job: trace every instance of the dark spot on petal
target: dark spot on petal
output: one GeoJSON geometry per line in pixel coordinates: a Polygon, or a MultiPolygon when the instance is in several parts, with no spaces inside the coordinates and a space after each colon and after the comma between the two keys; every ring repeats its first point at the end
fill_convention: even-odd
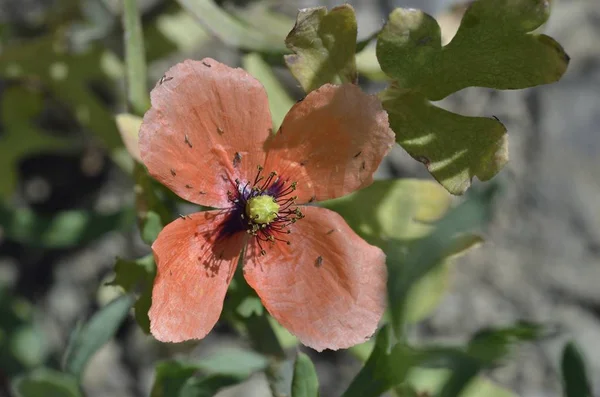
{"type": "Polygon", "coordinates": [[[315,201],[316,200],[316,196],[314,195],[309,199],[308,203],[311,203],[315,201]]]}
{"type": "Polygon", "coordinates": [[[274,132],[273,128],[269,128],[268,130],[269,134],[273,134],[274,132]]]}
{"type": "Polygon", "coordinates": [[[176,173],[174,169],[170,169],[170,172],[172,176],[176,176],[176,173]]]}
{"type": "Polygon", "coordinates": [[[210,68],[211,66],[211,65],[204,61],[202,61],[202,64],[205,66],[210,68]]]}
{"type": "Polygon", "coordinates": [[[184,186],[188,189],[191,189],[193,187],[191,185],[187,184],[184,186]]]}
{"type": "Polygon", "coordinates": [[[237,168],[239,165],[241,161],[242,157],[240,153],[238,152],[236,152],[233,159],[233,166],[237,168]]]}
{"type": "Polygon", "coordinates": [[[199,191],[200,196],[201,195],[205,195],[207,193],[204,191],[199,191]]]}
{"type": "Polygon", "coordinates": [[[361,170],[365,170],[366,168],[366,163],[364,160],[361,164],[361,170]]]}
{"type": "Polygon", "coordinates": [[[322,256],[318,256],[315,261],[315,267],[319,268],[319,266],[320,268],[323,262],[323,260],[322,256]]]}
{"type": "Polygon", "coordinates": [[[163,75],[159,81],[159,85],[161,85],[165,82],[169,81],[173,79],[173,77],[168,77],[165,75],[163,75]]]}
{"type": "Polygon", "coordinates": [[[302,160],[300,163],[301,166],[305,166],[307,164],[308,160],[302,160]]]}
{"type": "Polygon", "coordinates": [[[198,231],[197,233],[196,231],[194,234],[194,237],[198,237],[199,235],[198,231]]]}
{"type": "Polygon", "coordinates": [[[223,135],[224,134],[224,130],[220,127],[217,127],[217,131],[219,135],[223,135]]]}
{"type": "Polygon", "coordinates": [[[335,229],[333,229],[329,230],[326,234],[327,235],[329,235],[333,233],[334,231],[335,233],[335,229]]]}
{"type": "Polygon", "coordinates": [[[356,153],[353,157],[354,158],[356,158],[361,155],[362,151],[360,151],[356,153]]]}
{"type": "Polygon", "coordinates": [[[187,134],[185,134],[184,139],[185,143],[191,148],[192,148],[192,145],[187,134]]]}

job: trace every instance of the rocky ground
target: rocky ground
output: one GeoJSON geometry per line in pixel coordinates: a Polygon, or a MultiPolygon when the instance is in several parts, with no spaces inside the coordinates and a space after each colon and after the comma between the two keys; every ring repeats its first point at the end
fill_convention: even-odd
{"type": "MultiPolygon", "coordinates": [[[[562,43],[571,57],[570,69],[560,82],[550,86],[514,92],[493,92],[483,89],[467,89],[443,101],[443,106],[464,114],[499,117],[509,130],[511,161],[498,177],[504,180],[505,190],[497,205],[496,217],[488,233],[486,244],[457,261],[451,290],[433,316],[417,328],[416,336],[422,340],[460,341],[481,327],[511,323],[522,318],[559,327],[559,336],[522,347],[507,365],[487,375],[525,397],[553,397],[561,395],[558,372],[559,354],[565,340],[572,338],[579,343],[587,357],[596,392],[600,394],[600,181],[597,174],[600,167],[600,45],[600,2],[596,0],[562,0],[555,3],[552,17],[545,31],[562,43]]],[[[38,315],[52,346],[64,346],[75,321],[91,312],[100,304],[110,298],[107,290],[97,294],[97,286],[109,274],[115,256],[135,257],[146,250],[134,232],[123,234],[115,232],[82,249],[49,254],[5,246],[0,252],[0,276],[36,286],[28,295],[43,308],[38,315]],[[17,273],[31,270],[24,281],[17,273]]],[[[118,341],[109,343],[93,360],[83,382],[90,396],[112,396],[149,395],[154,362],[161,354],[161,348],[132,325],[121,331],[118,341]]],[[[452,2],[448,0],[351,0],[357,10],[361,37],[366,37],[380,26],[388,12],[396,6],[414,6],[436,14],[452,2]]],[[[341,388],[338,378],[345,384],[358,368],[348,357],[327,355],[315,360],[326,396],[341,388]]],[[[379,172],[381,176],[400,175],[430,178],[421,166],[398,148],[379,172]]],[[[254,377],[242,390],[227,391],[223,396],[267,396],[264,378],[254,377]]],[[[101,196],[116,199],[123,196],[122,187],[128,184],[117,174],[109,174],[111,182],[101,196]]],[[[230,343],[231,337],[225,331],[212,333],[200,349],[230,343]]],[[[291,0],[284,5],[289,8],[317,5],[335,6],[335,1],[291,0]]]]}

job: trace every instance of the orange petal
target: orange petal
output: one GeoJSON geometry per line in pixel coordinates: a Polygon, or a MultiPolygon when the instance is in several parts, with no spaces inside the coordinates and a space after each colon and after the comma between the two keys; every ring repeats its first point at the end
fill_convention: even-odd
{"type": "Polygon", "coordinates": [[[278,172],[283,178],[299,182],[295,194],[299,195],[298,203],[316,200],[324,200],[342,196],[370,184],[374,173],[385,155],[390,151],[395,139],[394,133],[389,127],[387,114],[383,109],[380,102],[375,96],[365,94],[356,86],[349,83],[339,86],[325,85],[307,95],[303,101],[296,104],[286,116],[278,133],[268,144],[268,151],[265,170],[278,172]]]}
{"type": "Polygon", "coordinates": [[[261,256],[255,239],[251,241],[247,249],[244,273],[247,282],[254,288],[269,312],[304,344],[317,350],[346,348],[365,341],[373,334],[384,311],[385,301],[386,275],[385,255],[379,248],[370,245],[352,231],[340,215],[327,209],[315,207],[303,207],[305,218],[296,222],[288,236],[292,244],[281,243],[273,246],[262,243],[267,255],[261,256]]]}
{"type": "Polygon", "coordinates": [[[161,232],[152,247],[157,265],[157,271],[152,294],[152,305],[149,312],[150,330],[156,339],[166,342],[179,342],[191,339],[201,339],[213,328],[221,313],[226,290],[237,265],[241,250],[246,238],[245,233],[238,233],[230,237],[217,239],[219,228],[226,215],[220,211],[207,211],[180,218],[166,226],[161,232]]]}
{"type": "Polygon", "coordinates": [[[242,69],[234,69],[206,57],[201,61],[188,60],[173,66],[157,84],[151,93],[152,107],[144,116],[139,143],[141,156],[151,175],[184,199],[198,204],[221,208],[228,206],[226,191],[234,189],[232,185],[236,178],[243,180],[254,178],[257,166],[263,164],[265,156],[263,145],[270,132],[272,124],[266,93],[262,85],[242,69]]]}

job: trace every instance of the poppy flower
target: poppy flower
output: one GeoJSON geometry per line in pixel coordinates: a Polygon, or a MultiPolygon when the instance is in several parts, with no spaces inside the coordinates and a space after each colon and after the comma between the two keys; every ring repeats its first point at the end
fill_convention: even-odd
{"type": "Polygon", "coordinates": [[[353,84],[325,85],[310,93],[290,110],[277,133],[273,135],[272,122],[266,92],[261,84],[242,69],[234,69],[208,58],[201,61],[188,60],[173,66],[157,84],[151,94],[152,107],[144,116],[139,136],[141,158],[152,176],[187,201],[216,209],[180,217],[165,227],[152,246],[157,265],[150,312],[151,332],[160,341],[173,342],[203,338],[219,319],[228,285],[243,254],[243,275],[270,314],[304,344],[317,350],[346,348],[366,340],[374,333],[384,310],[386,273],[384,253],[355,234],[339,214],[326,209],[304,204],[339,197],[370,184],[374,172],[394,142],[394,134],[389,128],[387,115],[376,97],[364,93],[353,84]]]}

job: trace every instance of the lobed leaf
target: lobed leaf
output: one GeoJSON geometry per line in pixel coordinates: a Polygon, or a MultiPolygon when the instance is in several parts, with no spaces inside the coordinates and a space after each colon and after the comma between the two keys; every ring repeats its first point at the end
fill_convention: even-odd
{"type": "Polygon", "coordinates": [[[569,58],[559,44],[548,36],[530,33],[546,21],[550,13],[548,0],[479,0],[473,2],[465,13],[458,31],[449,44],[442,46],[440,27],[434,18],[418,10],[400,8],[393,11],[378,37],[377,56],[382,70],[395,81],[381,96],[385,108],[388,112],[392,129],[396,132],[397,142],[416,159],[425,164],[433,176],[452,194],[464,194],[474,177],[487,181],[497,174],[508,160],[506,130],[499,121],[480,117],[467,117],[451,113],[430,104],[430,100],[439,100],[461,89],[474,86],[501,89],[520,89],[554,82],[560,79],[566,70],[569,58]]]}
{"type": "Polygon", "coordinates": [[[156,265],[152,254],[135,260],[124,260],[118,257],[115,266],[115,278],[108,285],[116,285],[121,287],[128,293],[137,293],[139,296],[134,306],[135,319],[146,334],[149,334],[150,322],[148,314],[151,304],[153,282],[156,274],[156,265]]]}
{"type": "Polygon", "coordinates": [[[548,36],[529,33],[543,24],[550,16],[550,2],[546,0],[479,0],[472,3],[464,15],[457,33],[449,44],[442,48],[440,27],[434,18],[421,11],[412,9],[396,9],[390,14],[388,23],[383,28],[378,38],[377,53],[382,69],[387,75],[395,79],[400,88],[417,90],[430,100],[439,100],[456,91],[473,86],[501,89],[520,89],[558,81],[566,70],[569,59],[560,45],[548,36]]]}
{"type": "Polygon", "coordinates": [[[357,31],[357,24],[353,8],[347,4],[332,8],[328,13],[325,7],[308,8],[300,10],[294,27],[285,40],[287,47],[295,53],[284,57],[288,67],[307,93],[326,83],[340,84],[348,82],[357,83],[357,75],[355,58],[357,31]]]}
{"type": "Polygon", "coordinates": [[[384,108],[388,113],[391,128],[395,131],[397,142],[414,158],[425,165],[434,178],[452,194],[463,194],[469,187],[474,176],[482,181],[491,180],[508,161],[508,140],[505,126],[496,119],[483,117],[467,117],[444,110],[430,103],[422,93],[392,86],[380,94],[384,108]]]}

